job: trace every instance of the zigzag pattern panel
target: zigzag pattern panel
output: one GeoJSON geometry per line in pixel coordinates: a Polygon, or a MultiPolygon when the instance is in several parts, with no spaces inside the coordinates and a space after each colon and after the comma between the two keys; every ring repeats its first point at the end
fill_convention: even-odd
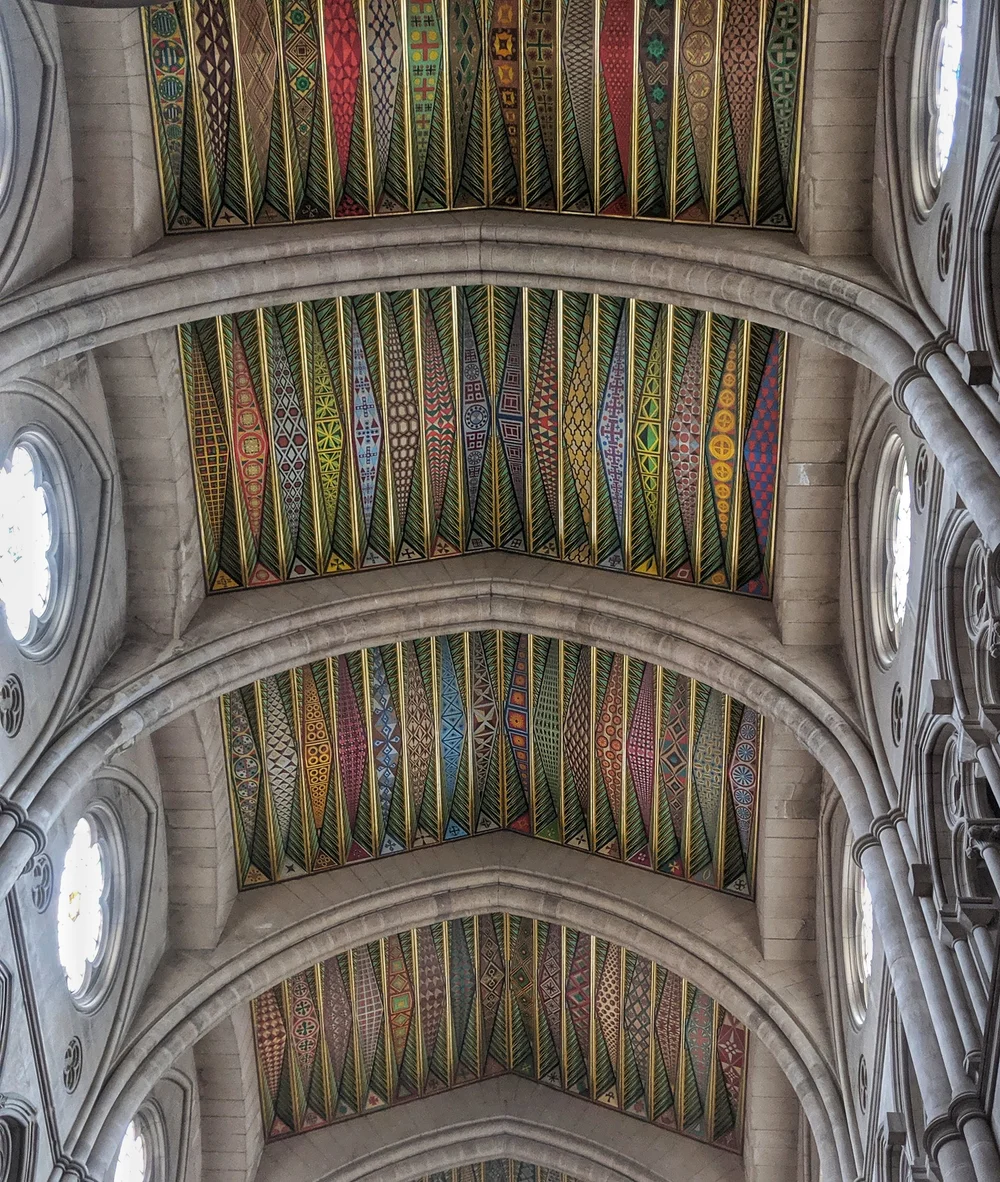
{"type": "Polygon", "coordinates": [[[514,1073],[736,1153],[741,1152],[743,1100],[748,1031],[717,1002],[682,978],[630,950],[572,929],[499,912],[408,930],[335,957],[291,977],[252,1002],[265,1135],[273,1140],[486,1078],[514,1073]]]}
{"type": "Polygon", "coordinates": [[[414,1182],[578,1182],[575,1178],[562,1172],[511,1159],[491,1159],[491,1160],[424,1175],[414,1182]]]}
{"type": "Polygon", "coordinates": [[[785,365],[785,334],[747,321],[650,302],[568,292],[500,287],[467,287],[376,294],[267,308],[180,326],[180,345],[209,592],[489,550],[522,553],[765,597],[770,596],[774,543],[773,523],[785,365]]]}
{"type": "Polygon", "coordinates": [[[221,699],[240,885],[250,887],[503,828],[744,896],[753,894],[763,719],[746,705],[670,670],[619,654],[535,635],[488,631],[403,642],[342,655],[256,682],[221,699]]]}
{"type": "Polygon", "coordinates": [[[806,0],[526,0],[176,0],[143,9],[150,92],[167,232],[445,209],[498,207],[789,229],[794,226],[803,78],[806,0]]]}

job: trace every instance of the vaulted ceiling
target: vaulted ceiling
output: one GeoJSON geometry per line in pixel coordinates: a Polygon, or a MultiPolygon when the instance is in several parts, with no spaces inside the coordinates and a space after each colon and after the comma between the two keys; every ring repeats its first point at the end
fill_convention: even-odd
{"type": "MultiPolygon", "coordinates": [[[[179,341],[207,590],[213,594],[495,550],[765,598],[771,597],[786,346],[784,333],[723,315],[636,299],[527,288],[476,286],[387,291],[236,312],[180,326],[179,341]]],[[[152,116],[167,233],[454,209],[501,208],[783,229],[795,228],[805,9],[799,0],[180,0],[143,10],[152,116]]],[[[763,723],[754,709],[671,670],[605,650],[536,635],[488,631],[408,640],[316,661],[224,695],[221,715],[240,888],[255,887],[496,830],[508,830],[749,898],[754,897],[763,723]]],[[[498,912],[404,932],[318,964],[261,995],[252,1005],[265,1133],[273,1140],[496,1075],[517,1074],[729,1150],[741,1150],[747,1030],[715,1001],[668,970],[614,944],[559,926],[498,912]]],[[[532,1165],[503,1159],[432,1176],[441,1182],[573,1182],[532,1165]]]]}
{"type": "Polygon", "coordinates": [[[169,231],[295,222],[308,219],[489,206],[788,228],[794,225],[803,71],[804,4],[799,0],[690,0],[480,0],[180,0],[145,10],[150,89],[161,174],[165,222],[169,231]]]}
{"type": "Polygon", "coordinates": [[[569,928],[496,912],[410,930],[339,955],[298,974],[261,995],[252,1004],[265,1132],[271,1140],[494,1076],[513,1073],[729,1150],[740,1152],[748,1031],[712,998],[674,974],[627,949],[569,928]]]}
{"type": "Polygon", "coordinates": [[[533,635],[489,631],[410,641],[355,652],[264,679],[224,697],[222,709],[240,884],[248,887],[502,828],[746,896],[753,894],[762,718],[742,703],[672,671],[614,653],[533,635]]]}
{"type": "Polygon", "coordinates": [[[376,294],[279,306],[183,325],[180,340],[208,589],[217,591],[493,549],[532,554],[759,596],[770,595],[774,545],[773,521],[784,376],[785,338],[782,332],[729,317],[639,300],[508,287],[466,287],[376,294]]]}

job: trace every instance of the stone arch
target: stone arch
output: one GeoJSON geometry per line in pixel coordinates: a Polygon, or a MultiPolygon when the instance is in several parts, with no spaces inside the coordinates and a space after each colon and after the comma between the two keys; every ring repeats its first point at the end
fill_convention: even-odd
{"type": "MultiPolygon", "coordinates": [[[[641,591],[616,580],[604,594],[581,588],[572,576],[557,594],[529,558],[498,571],[485,558],[441,561],[442,574],[387,571],[380,589],[347,574],[337,581],[343,596],[332,602],[326,589],[276,588],[256,591],[237,612],[208,605],[178,655],[145,671],[141,652],[129,653],[126,665],[134,673],[62,735],[48,757],[15,791],[15,799],[41,818],[57,815],[78,785],[110,752],[136,736],[253,677],[288,668],[315,653],[326,655],[400,636],[399,619],[407,619],[407,637],[488,626],[528,628],[587,643],[606,643],[624,652],[669,665],[739,697],[784,724],[825,767],[843,795],[858,834],[889,809],[885,791],[849,705],[849,692],[820,660],[805,676],[802,658],[790,662],[753,608],[725,636],[704,625],[701,593],[692,588],[678,588],[698,597],[696,613],[684,596],[658,594],[655,602],[634,598],[641,591]],[[280,622],[266,619],[274,599],[286,605],[280,622]]],[[[909,868],[894,830],[880,825],[877,840],[865,848],[865,872],[872,889],[878,923],[892,963],[912,964],[924,919],[901,888],[909,868]]],[[[929,1110],[947,1110],[945,1068],[923,990],[938,988],[933,966],[923,966],[931,976],[900,975],[899,987],[906,995],[909,1035],[920,1047],[921,1083],[929,1110]]],[[[27,833],[15,830],[1,854],[0,874],[16,874],[34,845],[27,833]]],[[[599,587],[601,572],[587,572],[599,587]]]]}
{"type": "Polygon", "coordinates": [[[179,241],[121,267],[102,267],[10,302],[0,343],[10,374],[19,374],[59,357],[189,319],[278,302],[395,287],[480,283],[569,287],[683,303],[760,320],[817,341],[863,362],[891,383],[938,457],[952,469],[959,489],[991,547],[1000,542],[1000,524],[992,510],[1000,493],[1000,427],[960,374],[956,363],[919,320],[881,288],[810,265],[789,242],[750,240],[736,232],[635,224],[588,225],[570,216],[476,211],[394,218],[390,227],[370,222],[300,227],[294,237],[263,231],[179,241]],[[433,243],[437,269],[426,271],[426,245],[433,243]],[[199,268],[191,269],[192,250],[198,250],[199,268]]]}
{"type": "Polygon", "coordinates": [[[742,1182],[744,1167],[737,1156],[648,1125],[619,1112],[590,1104],[522,1078],[502,1077],[422,1099],[310,1133],[313,1153],[306,1157],[294,1153],[292,1143],[282,1141],[265,1149],[256,1182],[410,1182],[421,1175],[495,1158],[512,1158],[568,1174],[579,1182],[681,1182],[692,1175],[705,1182],[742,1182]]]}
{"type": "MultiPolygon", "coordinates": [[[[159,767],[167,832],[171,943],[174,948],[211,950],[217,943],[238,896],[228,776],[219,712],[214,701],[198,706],[153,732],[152,740],[159,767]]],[[[756,864],[756,889],[753,896],[763,953],[768,959],[810,961],[815,954],[815,878],[810,860],[815,848],[821,775],[817,763],[786,727],[773,720],[768,724],[762,758],[756,864]]],[[[482,833],[466,839],[477,844],[482,833]]]]}
{"type": "Polygon", "coordinates": [[[333,590],[323,582],[237,593],[206,603],[185,639],[165,661],[139,646],[121,660],[128,674],[105,690],[88,712],[53,745],[46,759],[13,791],[14,799],[46,816],[58,814],[79,780],[122,744],[253,678],[285,670],[310,658],[399,639],[488,627],[530,630],[561,638],[602,645],[696,676],[783,723],[837,780],[860,833],[885,802],[850,702],[850,691],[835,664],[823,652],[790,655],[770,633],[767,604],[719,602],[719,625],[706,615],[704,598],[697,588],[659,586],[598,571],[581,572],[539,559],[486,555],[445,560],[419,568],[391,568],[382,572],[377,587],[363,574],[340,575],[333,590]]]}
{"type": "Polygon", "coordinates": [[[249,1011],[243,1007],[234,1011],[210,1031],[194,1046],[194,1059],[199,1092],[202,1177],[207,1182],[253,1182],[264,1146],[257,1087],[257,1073],[249,1011]]]}
{"type": "MultiPolygon", "coordinates": [[[[801,1099],[828,1167],[837,1173],[853,1170],[849,1125],[832,1067],[818,982],[809,983],[800,965],[764,963],[745,924],[749,904],[672,880],[650,886],[640,881],[638,895],[626,884],[627,868],[609,865],[596,882],[584,882],[562,860],[586,856],[554,846],[535,854],[534,843],[520,842],[513,857],[485,868],[479,856],[468,857],[466,842],[388,860],[380,866],[360,864],[348,875],[325,875],[313,881],[314,890],[296,904],[296,889],[269,888],[285,897],[286,927],[256,939],[262,924],[253,913],[254,899],[242,899],[243,916],[234,915],[225,939],[212,953],[188,957],[175,973],[163,975],[148,1002],[148,1019],[120,1060],[73,1151],[97,1173],[113,1149],[128,1113],[176,1058],[235,1009],[295,971],[347,949],[409,927],[498,909],[566,925],[618,942],[683,975],[710,994],[749,1027],[771,1053],[801,1099]],[[692,910],[691,891],[697,892],[699,912],[717,914],[712,940],[684,926],[679,917],[692,910]]],[[[511,835],[497,834],[497,844],[518,840],[511,835]]]]}

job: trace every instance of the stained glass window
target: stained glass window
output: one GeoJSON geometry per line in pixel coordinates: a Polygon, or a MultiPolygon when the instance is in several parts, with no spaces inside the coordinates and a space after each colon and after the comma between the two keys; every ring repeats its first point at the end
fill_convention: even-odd
{"type": "Polygon", "coordinates": [[[49,498],[43,485],[39,462],[33,450],[20,443],[12,449],[6,464],[0,470],[0,603],[3,607],[7,629],[16,642],[25,642],[49,608],[53,579],[53,523],[49,498]]]}
{"type": "Polygon", "coordinates": [[[948,163],[954,139],[958,105],[958,90],[962,45],[962,0],[945,0],[933,43],[934,49],[932,153],[936,178],[940,178],[948,163]]]}
{"type": "Polygon", "coordinates": [[[71,843],[66,855],[60,885],[58,912],[58,952],[70,992],[76,996],[83,992],[93,966],[99,958],[105,926],[106,882],[104,859],[92,825],[87,818],[81,818],[75,827],[71,843]]]}
{"type": "Polygon", "coordinates": [[[147,1177],[148,1159],[145,1135],[138,1121],[133,1119],[127,1127],[118,1155],[114,1177],[114,1182],[144,1182],[147,1177]]]}

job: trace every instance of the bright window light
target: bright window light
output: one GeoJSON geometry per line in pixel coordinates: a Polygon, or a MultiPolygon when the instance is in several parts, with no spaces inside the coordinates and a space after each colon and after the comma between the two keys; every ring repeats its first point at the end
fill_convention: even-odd
{"type": "Polygon", "coordinates": [[[52,583],[51,557],[53,534],[48,502],[32,452],[19,444],[12,450],[7,465],[0,469],[0,598],[8,630],[15,641],[22,642],[28,635],[34,619],[41,619],[48,607],[52,583]]]}
{"type": "Polygon", "coordinates": [[[902,452],[896,466],[894,487],[889,499],[889,519],[887,525],[888,557],[887,586],[887,612],[892,631],[898,635],[905,615],[911,560],[911,497],[908,467],[902,452]]]}
{"type": "Polygon", "coordinates": [[[857,904],[858,909],[857,926],[857,958],[859,974],[865,994],[871,978],[874,952],[874,926],[871,894],[863,875],[860,875],[857,904]]]}
{"type": "Polygon", "coordinates": [[[933,147],[936,173],[939,178],[946,169],[954,141],[959,95],[958,87],[962,48],[962,0],[948,0],[939,26],[933,100],[935,116],[933,147]]]}
{"type": "Polygon", "coordinates": [[[147,1158],[145,1136],[134,1118],[128,1125],[119,1152],[113,1182],[144,1182],[147,1172],[147,1158]]]}
{"type": "Polygon", "coordinates": [[[102,855],[91,825],[86,818],[81,818],[76,825],[61,875],[58,911],[58,952],[70,992],[75,995],[82,991],[87,980],[88,970],[99,957],[104,926],[105,871],[102,855]]]}

